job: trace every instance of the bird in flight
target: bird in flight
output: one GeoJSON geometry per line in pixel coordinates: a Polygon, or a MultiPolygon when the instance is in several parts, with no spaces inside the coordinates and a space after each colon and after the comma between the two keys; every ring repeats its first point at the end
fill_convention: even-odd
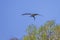
{"type": "Polygon", "coordinates": [[[21,15],[29,15],[29,16],[34,18],[35,21],[35,16],[39,15],[42,16],[40,14],[34,13],[35,14],[29,13],[25,13],[21,15]]]}

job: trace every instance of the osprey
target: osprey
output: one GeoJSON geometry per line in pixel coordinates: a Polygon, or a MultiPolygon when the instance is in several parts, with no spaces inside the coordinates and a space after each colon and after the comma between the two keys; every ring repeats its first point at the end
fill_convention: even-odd
{"type": "Polygon", "coordinates": [[[35,21],[35,16],[39,15],[42,16],[39,14],[33,13],[35,14],[29,13],[25,13],[21,15],[29,15],[29,16],[34,18],[35,21]]]}

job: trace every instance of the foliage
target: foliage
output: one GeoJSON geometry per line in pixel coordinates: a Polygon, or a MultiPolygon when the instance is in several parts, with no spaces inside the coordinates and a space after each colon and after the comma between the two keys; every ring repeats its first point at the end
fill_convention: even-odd
{"type": "Polygon", "coordinates": [[[28,29],[27,27],[27,32],[28,34],[23,37],[23,40],[60,40],[60,25],[55,24],[54,20],[50,20],[52,21],[48,21],[43,25],[38,28],[37,29],[35,25],[29,25],[28,29]]]}
{"type": "Polygon", "coordinates": [[[18,38],[14,37],[9,40],[20,40],[18,38]]]}

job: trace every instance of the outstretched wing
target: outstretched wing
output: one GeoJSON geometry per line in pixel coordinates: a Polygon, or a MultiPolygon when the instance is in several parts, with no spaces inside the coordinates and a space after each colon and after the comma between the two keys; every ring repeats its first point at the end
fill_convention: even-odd
{"type": "Polygon", "coordinates": [[[38,16],[43,16],[39,14],[38,14],[26,13],[22,14],[23,15],[28,15],[32,17],[33,17],[34,21],[35,20],[35,16],[40,15],[38,16]]]}
{"type": "Polygon", "coordinates": [[[24,15],[31,15],[31,13],[23,13],[25,14],[21,14],[24,15]]]}

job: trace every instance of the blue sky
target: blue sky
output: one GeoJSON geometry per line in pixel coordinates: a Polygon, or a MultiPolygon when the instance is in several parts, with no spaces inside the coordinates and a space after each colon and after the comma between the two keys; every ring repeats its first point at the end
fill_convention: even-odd
{"type": "Polygon", "coordinates": [[[27,28],[29,24],[35,24],[37,27],[44,24],[46,21],[51,20],[52,20],[52,19],[56,21],[56,23],[60,24],[59,20],[60,22],[60,10],[59,12],[60,8],[60,0],[0,0],[0,19],[1,17],[0,21],[0,25],[1,23],[0,28],[0,40],[9,40],[9,38],[14,37],[18,37],[19,38],[24,37],[22,36],[26,34],[26,28],[27,28]],[[43,15],[43,17],[41,16],[37,17],[39,16],[37,16],[35,21],[33,20],[34,19],[27,16],[23,16],[20,14],[27,13],[25,12],[36,13],[43,15]]]}

